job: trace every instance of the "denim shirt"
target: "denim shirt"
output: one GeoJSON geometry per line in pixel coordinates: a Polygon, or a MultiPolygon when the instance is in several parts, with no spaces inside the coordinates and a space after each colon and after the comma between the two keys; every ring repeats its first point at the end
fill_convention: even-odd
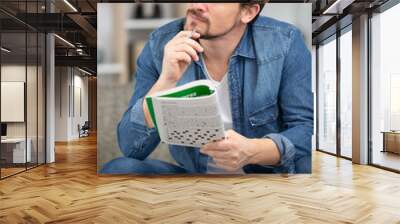
{"type": "MultiPolygon", "coordinates": [[[[259,16],[256,20],[248,25],[238,45],[229,61],[228,72],[228,79],[232,114],[233,130],[248,138],[269,138],[275,143],[280,153],[280,160],[278,164],[273,166],[252,164],[247,165],[243,168],[246,173],[311,173],[311,140],[313,132],[313,96],[311,86],[311,55],[304,42],[301,32],[292,25],[266,17],[259,16]]],[[[117,127],[118,143],[124,156],[142,160],[146,159],[159,143],[160,138],[155,128],[148,128],[145,122],[143,110],[143,98],[155,83],[161,73],[164,45],[183,29],[184,19],[179,19],[161,27],[151,33],[149,39],[137,60],[136,79],[134,93],[130,101],[128,108],[117,127]]],[[[198,148],[169,145],[170,153],[179,165],[183,167],[190,173],[206,173],[208,157],[200,152],[198,148]]],[[[191,63],[177,84],[178,86],[199,79],[206,79],[204,66],[200,61],[191,63]]]]}

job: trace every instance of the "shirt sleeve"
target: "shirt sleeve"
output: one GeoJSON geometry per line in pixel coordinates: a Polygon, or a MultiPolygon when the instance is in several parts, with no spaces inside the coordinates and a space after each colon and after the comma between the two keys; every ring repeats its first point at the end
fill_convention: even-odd
{"type": "Polygon", "coordinates": [[[313,98],[311,78],[311,54],[304,42],[301,32],[297,30],[293,30],[291,34],[290,41],[285,59],[279,93],[279,105],[281,113],[281,117],[283,124],[283,131],[279,133],[274,133],[264,136],[274,141],[278,148],[280,153],[280,163],[274,168],[276,172],[283,173],[311,173],[311,144],[313,132],[313,98]]]}
{"type": "Polygon", "coordinates": [[[159,73],[156,68],[150,45],[150,40],[148,41],[143,49],[137,60],[137,67],[135,75],[135,84],[134,93],[130,100],[127,111],[124,113],[122,118],[118,125],[117,130],[118,144],[124,156],[142,160],[146,158],[156,147],[160,141],[156,128],[148,128],[145,121],[143,109],[143,103],[144,97],[156,82],[159,76],[159,73]]]}

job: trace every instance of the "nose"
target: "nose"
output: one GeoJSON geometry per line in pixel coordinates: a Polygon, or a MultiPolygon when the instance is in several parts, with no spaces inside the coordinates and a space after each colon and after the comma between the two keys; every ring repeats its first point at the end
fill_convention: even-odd
{"type": "Polygon", "coordinates": [[[191,3],[190,8],[191,8],[197,11],[206,12],[208,9],[208,4],[206,3],[191,3]]]}

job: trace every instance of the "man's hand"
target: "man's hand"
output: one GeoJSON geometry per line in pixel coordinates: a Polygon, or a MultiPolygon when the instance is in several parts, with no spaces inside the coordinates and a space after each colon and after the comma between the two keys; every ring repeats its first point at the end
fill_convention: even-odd
{"type": "Polygon", "coordinates": [[[176,83],[180,78],[192,61],[196,61],[200,59],[199,58],[198,53],[204,51],[203,47],[197,42],[193,39],[197,39],[200,37],[200,33],[190,31],[181,31],[172,39],[165,45],[164,52],[162,71],[160,77],[161,81],[176,83]]]}
{"type": "MultiPolygon", "coordinates": [[[[185,71],[193,60],[199,60],[198,52],[203,52],[204,50],[199,43],[194,40],[199,38],[200,34],[195,32],[189,31],[181,31],[172,39],[165,45],[163,61],[161,74],[157,81],[146,95],[150,95],[156,92],[167,90],[175,87],[177,82],[178,82],[185,71]]],[[[147,105],[146,101],[144,99],[143,104],[143,109],[146,125],[150,128],[154,127],[147,105]]]]}
{"type": "Polygon", "coordinates": [[[250,163],[252,157],[252,153],[251,148],[252,148],[250,139],[243,136],[232,130],[228,130],[226,133],[226,138],[222,140],[215,142],[209,143],[205,145],[201,148],[201,152],[208,155],[212,157],[217,166],[225,170],[230,171],[236,171],[240,169],[244,166],[250,163]]]}
{"type": "Polygon", "coordinates": [[[203,146],[200,151],[205,154],[212,157],[217,166],[229,172],[236,171],[249,164],[272,165],[276,165],[279,161],[280,157],[280,153],[273,141],[269,139],[250,139],[243,136],[232,130],[228,130],[226,133],[226,139],[215,142],[209,143],[203,146]]]}

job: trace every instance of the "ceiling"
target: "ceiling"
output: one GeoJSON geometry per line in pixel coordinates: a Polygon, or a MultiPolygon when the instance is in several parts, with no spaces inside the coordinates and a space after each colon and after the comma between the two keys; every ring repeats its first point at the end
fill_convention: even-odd
{"type": "Polygon", "coordinates": [[[97,5],[97,1],[89,0],[69,0],[70,6],[62,0],[47,0],[47,6],[45,0],[0,0],[0,25],[2,32],[2,45],[12,50],[3,60],[6,58],[10,62],[16,63],[23,60],[27,54],[28,58],[33,58],[37,49],[34,45],[29,43],[33,35],[27,35],[28,46],[25,42],[25,31],[34,33],[53,32],[59,36],[55,38],[55,43],[56,65],[71,65],[71,61],[76,65],[94,73],[96,72],[96,51],[97,5]],[[47,13],[51,10],[54,13],[47,13]],[[67,40],[70,44],[62,40],[67,40]]]}

